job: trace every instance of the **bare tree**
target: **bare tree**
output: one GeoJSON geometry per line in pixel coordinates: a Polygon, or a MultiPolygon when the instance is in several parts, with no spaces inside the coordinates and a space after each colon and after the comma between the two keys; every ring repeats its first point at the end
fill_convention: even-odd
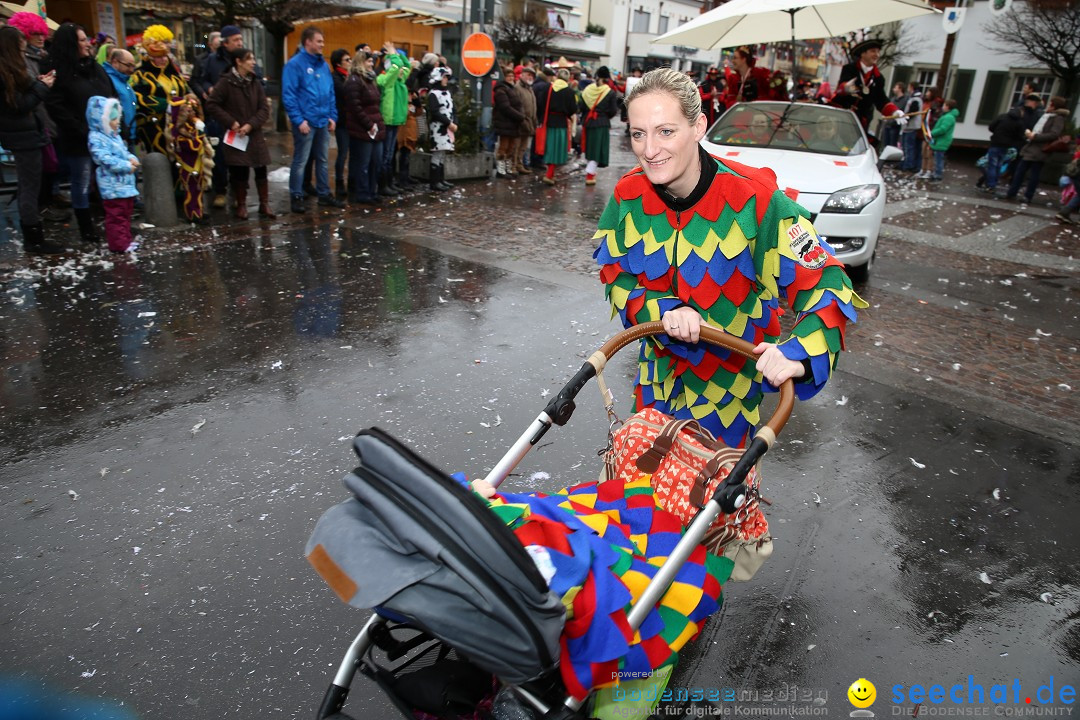
{"type": "Polygon", "coordinates": [[[985,34],[994,41],[992,45],[983,45],[992,51],[1022,59],[1027,62],[1036,61],[1046,66],[1061,82],[1061,94],[1070,98],[1080,84],[1080,4],[1066,0],[1033,0],[1028,2],[1014,2],[1010,10],[994,18],[983,27],[985,34]]]}
{"type": "Polygon", "coordinates": [[[499,50],[517,63],[527,56],[534,55],[543,55],[554,32],[549,27],[543,9],[535,7],[526,12],[521,2],[513,2],[506,12],[495,20],[499,50]]]}
{"type": "Polygon", "coordinates": [[[873,27],[867,32],[850,33],[845,39],[850,48],[863,40],[874,39],[879,40],[882,44],[878,65],[882,67],[894,67],[902,64],[906,59],[921,52],[926,41],[925,37],[919,37],[902,22],[895,22],[873,27]]]}

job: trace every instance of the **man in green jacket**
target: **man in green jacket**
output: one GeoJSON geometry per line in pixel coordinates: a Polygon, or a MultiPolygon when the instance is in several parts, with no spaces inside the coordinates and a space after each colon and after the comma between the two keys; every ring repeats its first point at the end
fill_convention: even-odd
{"type": "Polygon", "coordinates": [[[376,78],[376,82],[381,90],[380,110],[386,125],[386,133],[379,182],[379,194],[385,196],[393,196],[400,195],[402,191],[394,182],[394,158],[396,150],[396,140],[399,127],[405,124],[408,114],[408,90],[406,86],[406,80],[412,69],[410,64],[404,56],[397,52],[393,43],[388,41],[383,45],[382,71],[376,78]]]}
{"type": "Polygon", "coordinates": [[[952,144],[956,121],[959,114],[956,100],[951,98],[944,101],[944,113],[934,124],[932,130],[933,139],[930,145],[934,158],[934,170],[930,180],[935,181],[942,181],[945,164],[945,153],[952,144]]]}

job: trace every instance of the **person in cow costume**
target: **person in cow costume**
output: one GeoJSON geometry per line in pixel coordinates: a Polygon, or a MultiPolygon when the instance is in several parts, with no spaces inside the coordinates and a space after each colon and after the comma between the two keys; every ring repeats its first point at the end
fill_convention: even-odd
{"type": "Polygon", "coordinates": [[[432,150],[429,175],[430,190],[441,192],[449,189],[453,186],[445,181],[444,157],[446,153],[454,151],[455,137],[458,127],[455,120],[453,97],[448,86],[451,72],[448,68],[438,67],[432,69],[429,78],[430,91],[428,95],[427,113],[432,150]]]}

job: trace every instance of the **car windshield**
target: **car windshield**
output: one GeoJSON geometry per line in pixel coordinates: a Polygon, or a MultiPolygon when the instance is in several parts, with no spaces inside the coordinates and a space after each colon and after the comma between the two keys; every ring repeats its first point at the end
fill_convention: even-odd
{"type": "Polygon", "coordinates": [[[734,106],[721,117],[709,132],[707,138],[710,142],[721,145],[746,145],[764,148],[780,149],[836,155],[856,155],[864,153],[867,148],[864,136],[853,113],[808,103],[742,103],[734,106]]]}

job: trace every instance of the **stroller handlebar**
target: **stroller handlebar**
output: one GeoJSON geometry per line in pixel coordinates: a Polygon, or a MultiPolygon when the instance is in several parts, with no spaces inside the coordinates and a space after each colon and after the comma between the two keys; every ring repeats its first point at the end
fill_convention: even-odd
{"type": "MultiPolygon", "coordinates": [[[[666,333],[661,322],[650,322],[633,326],[614,335],[598,351],[594,353],[575,375],[549,402],[544,410],[485,477],[485,481],[497,488],[532,447],[536,445],[553,424],[563,426],[569,421],[575,409],[575,397],[593,376],[602,382],[602,371],[607,361],[619,350],[642,338],[666,333]]],[[[754,449],[755,460],[771,447],[790,417],[794,404],[794,382],[789,379],[780,385],[778,404],[772,415],[757,431],[754,442],[765,447],[754,449]]],[[[755,362],[757,358],[750,343],[711,326],[701,325],[700,340],[725,348],[755,362]]],[[[603,384],[600,391],[607,393],[603,384]]],[[[725,505],[736,502],[730,499],[725,505]]]]}
{"type": "MultiPolygon", "coordinates": [[[[789,419],[794,406],[794,382],[790,379],[779,385],[779,402],[772,415],[758,431],[758,435],[771,447],[775,439],[789,419]],[[766,427],[772,432],[762,432],[766,427]]],[[[643,338],[666,333],[661,322],[655,321],[633,326],[620,332],[609,339],[598,352],[606,361],[621,349],[634,342],[643,338]]],[[[717,346],[725,348],[750,360],[756,361],[758,356],[752,351],[754,347],[751,343],[711,326],[702,324],[700,331],[701,340],[717,346]]],[[[595,370],[602,370],[602,365],[595,370]]]]}

